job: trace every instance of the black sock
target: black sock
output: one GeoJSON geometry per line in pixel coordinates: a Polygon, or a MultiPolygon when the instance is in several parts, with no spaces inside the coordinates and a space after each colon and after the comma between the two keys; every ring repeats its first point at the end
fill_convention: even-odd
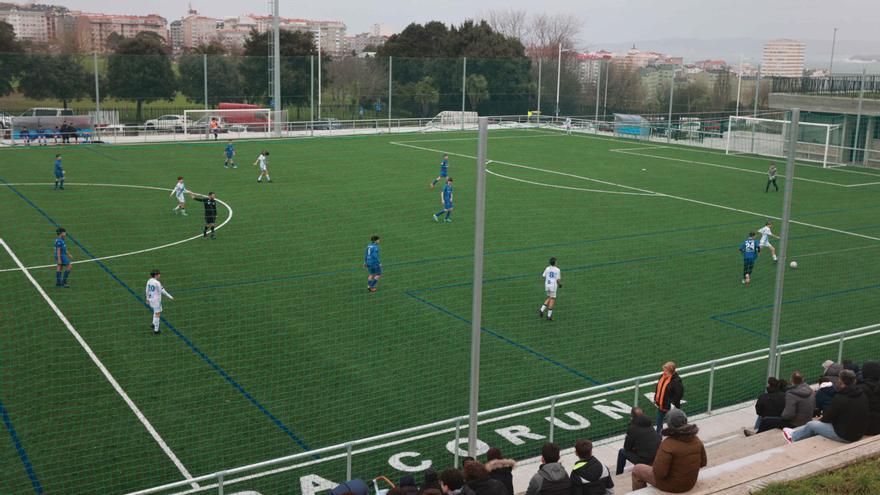
{"type": "Polygon", "coordinates": [[[209,227],[205,226],[203,231],[203,235],[207,235],[208,228],[209,227]]]}

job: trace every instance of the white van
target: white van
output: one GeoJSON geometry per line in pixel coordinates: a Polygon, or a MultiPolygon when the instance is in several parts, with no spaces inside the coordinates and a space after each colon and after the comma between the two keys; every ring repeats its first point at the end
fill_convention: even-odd
{"type": "Polygon", "coordinates": [[[60,108],[38,107],[29,109],[20,115],[22,117],[50,117],[73,116],[74,114],[73,110],[69,109],[60,108]]]}

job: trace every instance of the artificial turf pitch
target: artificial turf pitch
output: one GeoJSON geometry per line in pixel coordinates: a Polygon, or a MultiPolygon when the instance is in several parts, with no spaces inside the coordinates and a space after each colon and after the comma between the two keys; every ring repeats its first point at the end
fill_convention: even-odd
{"type": "MultiPolygon", "coordinates": [[[[168,447],[160,445],[5,251],[0,251],[0,404],[6,435],[0,446],[0,493],[123,493],[195,476],[466,414],[468,393],[476,138],[472,131],[341,138],[236,142],[238,169],[223,169],[223,142],[15,149],[0,152],[0,236],[27,267],[51,264],[55,225],[66,227],[75,262],[69,289],[54,288],[54,268],[33,268],[32,274],[168,447]],[[202,204],[188,200],[189,217],[173,215],[169,192],[179,174],[195,193],[215,192],[222,202],[216,240],[201,238],[202,204]],[[144,285],[152,268],[161,268],[163,284],[176,299],[166,302],[161,336],[150,335],[150,314],[142,303],[144,285]],[[428,188],[444,152],[450,153],[450,175],[456,180],[453,223],[434,224],[430,215],[440,209],[439,189],[428,188]],[[372,234],[380,235],[384,275],[375,294],[367,293],[362,253],[372,234]],[[252,162],[263,148],[270,151],[271,184],[259,183],[252,162]],[[68,180],[64,192],[51,188],[54,153],[61,152],[68,180]]],[[[741,285],[739,243],[768,218],[781,216],[783,191],[764,193],[767,158],[726,156],[710,150],[535,130],[490,131],[487,194],[480,408],[489,409],[656,371],[667,359],[690,365],[768,346],[775,268],[767,252],[761,254],[750,287],[741,285]],[[563,282],[553,323],[538,319],[536,312],[544,298],[541,274],[550,255],[558,258],[563,282]]],[[[801,265],[787,273],[780,341],[789,342],[877,322],[880,173],[862,169],[824,169],[807,164],[796,168],[789,258],[801,265]]],[[[441,468],[451,464],[446,435],[354,456],[354,476],[400,475],[387,464],[390,453],[415,450],[441,468]]],[[[304,473],[344,480],[344,459],[252,479],[238,486],[268,493],[297,493],[304,473]]],[[[746,368],[731,368],[715,376],[715,406],[748,399],[761,390],[765,361],[746,368]]],[[[563,446],[579,437],[598,438],[622,431],[626,424],[593,414],[589,428],[555,432],[563,446]]],[[[508,443],[491,426],[480,431],[481,439],[517,457],[536,455],[543,440],[508,443]]],[[[834,350],[820,349],[783,362],[783,374],[802,366],[810,377],[834,350]]],[[[685,381],[689,413],[706,409],[705,376],[685,381]]],[[[846,347],[856,361],[878,354],[877,338],[846,347]]],[[[547,434],[546,412],[512,420],[547,434]]],[[[608,399],[633,400],[631,392],[608,399]]]]}

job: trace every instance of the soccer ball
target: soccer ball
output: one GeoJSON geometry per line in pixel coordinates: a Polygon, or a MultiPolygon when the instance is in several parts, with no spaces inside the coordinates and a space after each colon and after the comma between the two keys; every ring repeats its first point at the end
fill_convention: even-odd
{"type": "Polygon", "coordinates": [[[796,269],[798,265],[796,261],[791,261],[790,263],[790,267],[793,269],[796,269]]]}

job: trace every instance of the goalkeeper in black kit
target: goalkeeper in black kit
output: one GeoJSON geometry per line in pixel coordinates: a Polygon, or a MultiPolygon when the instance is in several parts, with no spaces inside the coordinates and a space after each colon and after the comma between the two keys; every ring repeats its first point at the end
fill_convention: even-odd
{"type": "Polygon", "coordinates": [[[209,192],[207,197],[197,197],[191,193],[192,199],[203,203],[205,210],[205,226],[203,232],[203,237],[207,237],[210,229],[210,237],[215,240],[215,225],[217,213],[216,200],[214,192],[209,192]]]}

